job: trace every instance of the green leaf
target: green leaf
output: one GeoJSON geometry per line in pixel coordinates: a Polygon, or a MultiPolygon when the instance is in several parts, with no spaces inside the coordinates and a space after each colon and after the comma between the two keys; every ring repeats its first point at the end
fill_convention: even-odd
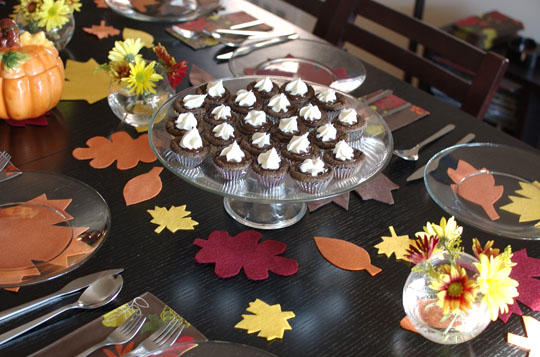
{"type": "Polygon", "coordinates": [[[0,60],[8,70],[19,69],[21,64],[25,62],[31,56],[28,54],[23,52],[9,51],[1,54],[0,55],[0,60]]]}
{"type": "Polygon", "coordinates": [[[158,315],[154,314],[149,314],[151,315],[147,315],[147,319],[143,326],[142,327],[140,333],[145,333],[143,332],[150,331],[151,334],[152,333],[159,329],[162,324],[163,323],[158,315]]]}

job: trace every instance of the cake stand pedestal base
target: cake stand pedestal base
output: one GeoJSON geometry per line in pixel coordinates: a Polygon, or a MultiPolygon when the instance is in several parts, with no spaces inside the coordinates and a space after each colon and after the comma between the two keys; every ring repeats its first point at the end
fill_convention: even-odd
{"type": "Polygon", "coordinates": [[[230,216],[241,224],[258,229],[277,229],[291,226],[300,220],[304,216],[307,211],[307,204],[302,202],[286,203],[278,203],[266,204],[250,202],[232,198],[224,198],[224,205],[225,209],[230,216]]]}

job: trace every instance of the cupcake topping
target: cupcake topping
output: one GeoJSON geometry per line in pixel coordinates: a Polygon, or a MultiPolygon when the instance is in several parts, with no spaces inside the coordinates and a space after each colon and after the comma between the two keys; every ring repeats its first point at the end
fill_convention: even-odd
{"type": "Polygon", "coordinates": [[[302,162],[299,166],[299,168],[302,173],[309,174],[312,176],[316,176],[327,171],[326,167],[325,169],[325,164],[323,160],[319,158],[314,158],[316,159],[307,159],[302,162]]]}
{"type": "Polygon", "coordinates": [[[354,152],[352,148],[343,140],[342,140],[337,143],[332,151],[336,159],[343,161],[352,160],[354,156],[354,152]]]}
{"type": "Polygon", "coordinates": [[[268,104],[272,109],[273,111],[277,113],[282,112],[286,112],[290,106],[291,104],[285,94],[281,93],[280,94],[273,96],[270,100],[268,104]]]}
{"type": "Polygon", "coordinates": [[[234,130],[233,126],[225,122],[220,124],[213,128],[213,133],[215,137],[220,138],[224,140],[228,140],[233,137],[234,137],[234,130]]]}
{"type": "Polygon", "coordinates": [[[252,135],[251,141],[252,145],[256,146],[259,148],[263,148],[263,147],[271,144],[270,139],[270,133],[257,132],[252,135]]]}
{"type": "Polygon", "coordinates": [[[196,118],[195,117],[191,112],[186,112],[188,113],[181,113],[175,121],[175,126],[177,129],[184,130],[190,130],[196,127],[197,127],[198,123],[196,118]]]}
{"type": "Polygon", "coordinates": [[[250,107],[254,105],[257,99],[253,92],[251,90],[249,91],[244,89],[240,89],[236,94],[235,103],[241,106],[246,107],[250,107]]]}
{"type": "Polygon", "coordinates": [[[343,123],[349,125],[353,125],[357,123],[357,113],[355,109],[351,108],[342,109],[338,116],[338,120],[343,123]]]}
{"type": "Polygon", "coordinates": [[[258,163],[263,169],[268,170],[276,170],[280,168],[280,165],[281,159],[277,152],[275,148],[272,148],[272,149],[260,154],[259,154],[257,159],[258,163]]]}
{"type": "Polygon", "coordinates": [[[265,78],[258,81],[256,83],[254,87],[259,91],[262,92],[270,92],[273,88],[274,84],[273,83],[270,79],[269,77],[265,77],[265,78]]]}
{"type": "Polygon", "coordinates": [[[316,137],[322,141],[322,142],[326,142],[335,140],[337,136],[337,131],[335,127],[331,124],[329,123],[319,127],[316,131],[316,137]]]}
{"type": "Polygon", "coordinates": [[[206,97],[206,94],[203,94],[199,95],[186,95],[183,99],[183,103],[185,108],[189,109],[193,109],[202,107],[206,97]]]}
{"type": "Polygon", "coordinates": [[[266,122],[266,114],[262,111],[255,110],[251,110],[246,116],[244,119],[244,121],[254,127],[259,127],[265,124],[266,122]]]}
{"type": "Polygon", "coordinates": [[[297,136],[293,136],[287,145],[287,150],[290,152],[297,154],[306,153],[309,151],[310,143],[308,137],[309,132],[305,132],[307,133],[297,136]]]}
{"type": "Polygon", "coordinates": [[[210,97],[217,98],[222,97],[225,93],[226,91],[224,87],[223,88],[222,80],[216,80],[218,81],[208,82],[206,89],[207,87],[207,93],[210,97]]]}
{"type": "Polygon", "coordinates": [[[280,119],[279,124],[279,130],[280,130],[284,133],[293,133],[298,131],[297,116],[292,116],[292,117],[280,119]]]}
{"type": "Polygon", "coordinates": [[[217,120],[226,120],[231,117],[231,109],[229,106],[225,105],[222,104],[214,108],[211,112],[211,113],[214,117],[217,120]]]}
{"type": "Polygon", "coordinates": [[[321,102],[330,103],[337,101],[335,100],[337,99],[335,90],[329,88],[327,89],[322,91],[317,94],[317,100],[318,98],[321,102]]]}
{"type": "Polygon", "coordinates": [[[182,148],[190,150],[200,149],[203,145],[203,143],[201,137],[196,127],[186,132],[182,138],[179,144],[182,148]]]}
{"type": "Polygon", "coordinates": [[[285,89],[285,91],[291,94],[292,95],[299,96],[303,96],[308,92],[308,88],[306,84],[301,78],[298,78],[286,84],[285,89]]]}
{"type": "Polygon", "coordinates": [[[322,116],[321,112],[317,106],[316,105],[308,104],[300,109],[300,116],[307,120],[312,121],[320,120],[322,116]]]}
{"type": "Polygon", "coordinates": [[[225,156],[227,161],[230,162],[241,162],[242,160],[245,156],[245,154],[239,146],[235,140],[234,142],[226,147],[221,151],[220,156],[225,156]]]}

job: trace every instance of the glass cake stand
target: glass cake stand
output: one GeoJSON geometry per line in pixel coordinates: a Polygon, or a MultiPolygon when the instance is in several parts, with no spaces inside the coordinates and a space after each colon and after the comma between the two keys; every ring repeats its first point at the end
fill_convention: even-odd
{"type": "MultiPolygon", "coordinates": [[[[354,108],[367,120],[367,127],[360,140],[350,143],[350,145],[361,150],[367,158],[351,178],[339,180],[334,178],[323,192],[316,194],[311,194],[300,191],[292,178],[288,174],[284,184],[275,188],[267,189],[260,185],[251,171],[240,181],[227,181],[221,178],[214,166],[211,157],[206,158],[200,166],[194,169],[186,169],[179,164],[175,154],[169,147],[172,136],[165,129],[166,119],[176,115],[173,106],[175,100],[189,94],[195,93],[197,87],[191,87],[180,92],[163,104],[154,115],[149,127],[149,139],[151,146],[157,157],[164,166],[176,175],[197,187],[224,196],[224,205],[227,212],[235,220],[247,226],[260,229],[276,229],[289,226],[299,221],[307,211],[307,202],[327,198],[345,193],[367,182],[381,172],[390,160],[393,146],[393,140],[389,129],[382,117],[370,108],[353,97],[342,92],[345,98],[345,106],[354,108]]],[[[223,79],[223,84],[233,95],[238,90],[246,87],[250,82],[265,77],[259,76],[249,76],[223,79]]],[[[292,79],[285,77],[271,77],[276,83],[281,84],[292,79]]],[[[317,91],[328,88],[322,85],[306,81],[317,91]]]]}

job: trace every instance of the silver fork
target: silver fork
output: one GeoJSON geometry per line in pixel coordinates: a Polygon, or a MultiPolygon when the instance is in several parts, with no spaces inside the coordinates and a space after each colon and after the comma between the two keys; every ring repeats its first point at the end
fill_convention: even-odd
{"type": "Polygon", "coordinates": [[[77,355],[76,357],[83,357],[87,356],[99,348],[110,345],[117,344],[123,344],[131,340],[138,332],[146,320],[145,316],[141,314],[133,314],[132,316],[108,335],[106,339],[94,345],[83,352],[77,355]]]}
{"type": "Polygon", "coordinates": [[[11,155],[5,151],[1,151],[3,152],[0,152],[0,171],[1,171],[6,167],[10,160],[11,159],[11,155]]]}
{"type": "Polygon", "coordinates": [[[152,351],[161,347],[167,347],[173,345],[183,331],[185,327],[185,322],[177,319],[173,318],[144,340],[132,351],[128,354],[123,356],[135,356],[152,351]]]}

